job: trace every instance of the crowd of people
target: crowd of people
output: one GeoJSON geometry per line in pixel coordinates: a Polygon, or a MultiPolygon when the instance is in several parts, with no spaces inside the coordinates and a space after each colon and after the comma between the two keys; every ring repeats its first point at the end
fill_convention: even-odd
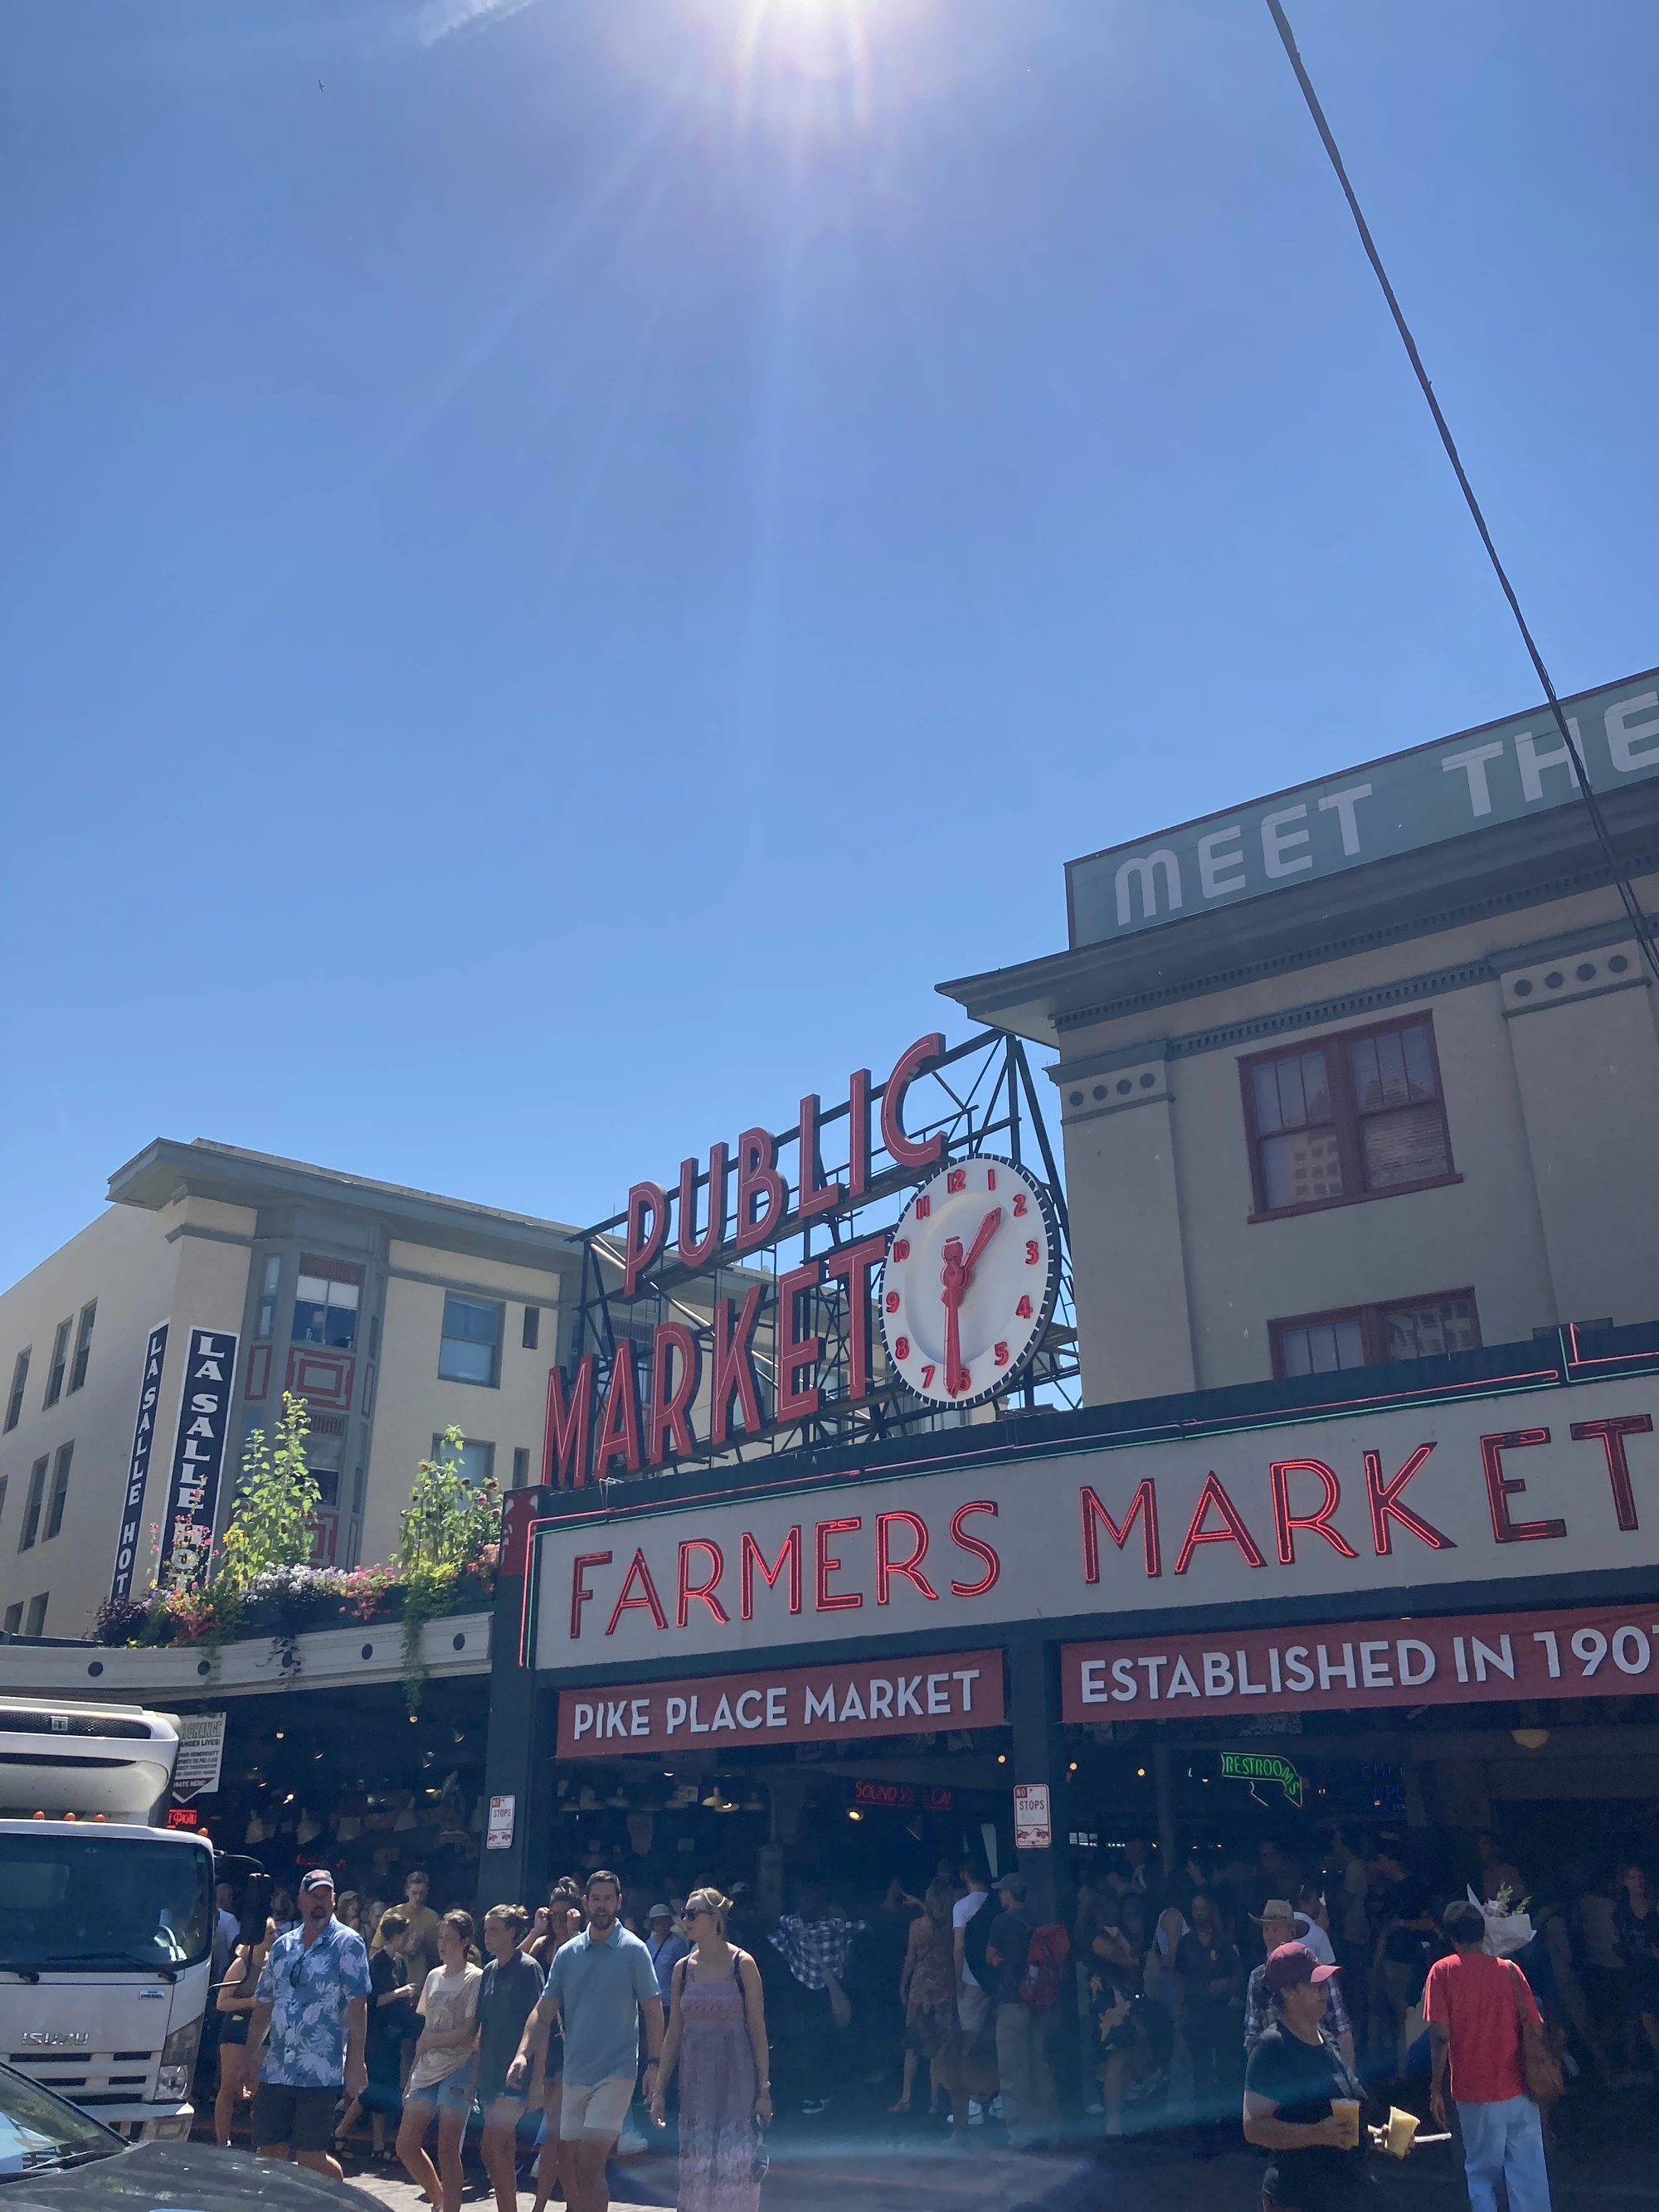
{"type": "Polygon", "coordinates": [[[682,2212],[757,2212],[773,2107],[863,2128],[877,2109],[933,2114],[945,2140],[964,2147],[987,2125],[1016,2149],[1141,2130],[1186,2129],[1201,2153],[1251,2140],[1269,2152],[1269,2203],[1342,2203],[1341,2191],[1301,2195],[1313,2152],[1363,2155],[1369,2137],[1353,2114],[1380,2092],[1457,2123],[1476,2212],[1504,2175],[1512,2212],[1541,2212],[1549,2202],[1539,2105],[1516,2077],[1528,2035],[1565,2080],[1632,2087],[1659,2061],[1659,1893],[1631,1850],[1596,1870],[1522,1873],[1495,1836],[1480,1837],[1468,1868],[1419,1864],[1401,1832],[1337,1830],[1307,1851],[1266,1839],[1249,1856],[1214,1845],[1167,1869],[1155,1844],[1134,1839],[1104,1853],[1067,1926],[1038,1920],[1018,1875],[943,1859],[919,1897],[896,1879],[871,1901],[806,1880],[789,1911],[763,1918],[742,1883],[639,1906],[605,1869],[556,1882],[545,1905],[438,1913],[418,1870],[395,1905],[339,1895],[322,1869],[275,1900],[262,1942],[234,1952],[222,1925],[216,2134],[226,2144],[244,2103],[256,2149],[338,2173],[335,2153],[351,2141],[401,2165],[435,2208],[459,2212],[470,2130],[501,2212],[517,2212],[520,2166],[533,2169],[535,2212],[561,2194],[574,2212],[605,2212],[606,2160],[677,2128],[682,2212]],[[1511,1954],[1489,1954],[1489,1910],[1511,1954]]]}
{"type": "Polygon", "coordinates": [[[1271,1951],[1292,1941],[1308,1946],[1317,1966],[1340,1969],[1329,1981],[1324,2025],[1348,2064],[1374,2083],[1428,2085],[1433,2061],[1424,1994],[1435,1961],[1453,1954],[1443,1911],[1472,1889],[1482,1902],[1527,1915],[1532,1930],[1514,1948],[1567,2075],[1623,2088],[1650,2078],[1659,2047],[1659,1895],[1633,1850],[1620,1850],[1593,1867],[1518,1869],[1494,1834],[1479,1836],[1468,1866],[1419,1865],[1408,1838],[1395,1830],[1355,1836],[1334,1828],[1305,1859],[1269,1839],[1249,1858],[1214,1847],[1166,1875],[1153,1844],[1128,1844],[1096,1886],[1079,1891],[1074,1945],[1087,1970],[1106,2131],[1191,2115],[1205,2119],[1236,2112],[1247,2057],[1267,2021],[1261,1967],[1271,1951]]]}
{"type": "Polygon", "coordinates": [[[665,2127],[672,2084],[678,2124],[681,2212],[758,2212],[763,2124],[772,2117],[763,1992],[754,1958],[726,1941],[730,1899],[709,1887],[649,1914],[647,1939],[623,1923],[622,1884],[608,1869],[561,1881],[535,1917],[517,1904],[492,1906],[477,1929],[468,1911],[432,1910],[424,1875],[411,1874],[403,1905],[380,1909],[370,1934],[343,1916],[330,1871],[318,1868],[304,1876],[296,1901],[278,1895],[260,1942],[233,1948],[217,1987],[220,2078],[215,2112],[216,2140],[228,2146],[240,2102],[249,2102],[249,2135],[256,2154],[343,2178],[337,2154],[367,2116],[377,2157],[395,2120],[395,2155],[431,2206],[459,2212],[465,2186],[464,2144],[476,2114],[481,2160],[500,2212],[518,2212],[520,2156],[536,2152],[534,2212],[561,2193],[570,2212],[606,2212],[606,2167],[641,2092],[654,2124],[665,2127]]]}

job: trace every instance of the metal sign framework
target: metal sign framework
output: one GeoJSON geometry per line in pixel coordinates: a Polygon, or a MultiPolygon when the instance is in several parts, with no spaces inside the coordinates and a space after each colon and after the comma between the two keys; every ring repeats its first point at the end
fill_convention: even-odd
{"type": "MultiPolygon", "coordinates": [[[[619,1340],[647,1347],[659,1323],[672,1321],[690,1328],[706,1358],[711,1351],[714,1302],[887,1231],[912,1189],[937,1172],[941,1161],[990,1152],[1041,1171],[1060,1230],[1062,1279],[1052,1320],[1033,1358],[993,1404],[1080,1403],[1068,1223],[1063,1187],[1022,1041],[998,1030],[986,1030],[949,1049],[908,1084],[903,1119],[911,1140],[942,1135],[942,1155],[923,1169],[896,1161],[872,1126],[868,1170],[860,1197],[835,1212],[801,1218],[801,1194],[828,1181],[853,1184],[851,1105],[846,1102],[816,1116],[815,1157],[801,1161],[799,1125],[775,1139],[790,1199],[773,1241],[700,1267],[684,1263],[670,1243],[639,1281],[631,1302],[623,1297],[628,1212],[619,1212],[580,1233],[583,1257],[574,1336],[564,1358],[569,1376],[585,1355],[595,1355],[595,1403],[604,1401],[619,1340]]],[[[963,1417],[916,1399],[889,1365],[873,1309],[865,1316],[871,1389],[856,1400],[848,1391],[853,1315],[848,1284],[830,1281],[811,1292],[811,1334],[823,1338],[819,1411],[804,1420],[775,1419],[776,1365],[763,1346],[754,1347],[764,1417],[761,1425],[650,1468],[655,1476],[827,1445],[856,1444],[957,1425],[963,1417]]],[[[878,1084],[858,1103],[874,1126],[887,1084],[878,1084]]],[[[698,1217],[707,1219],[710,1177],[706,1169],[695,1178],[698,1217]]]]}

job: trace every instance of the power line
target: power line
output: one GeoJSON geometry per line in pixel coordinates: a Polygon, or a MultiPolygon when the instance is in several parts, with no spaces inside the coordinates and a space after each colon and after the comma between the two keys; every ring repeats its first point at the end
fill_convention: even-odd
{"type": "Polygon", "coordinates": [[[1497,548],[1413,335],[1389,279],[1322,106],[1301,56],[1280,0],[1265,1],[1354,221],[1364,248],[1377,279],[1464,498],[1547,700],[1579,792],[1605,860],[1650,970],[1659,981],[1659,947],[1652,919],[1646,914],[1618,856],[1598,799],[1591,787],[1585,763],[1497,548]]]}

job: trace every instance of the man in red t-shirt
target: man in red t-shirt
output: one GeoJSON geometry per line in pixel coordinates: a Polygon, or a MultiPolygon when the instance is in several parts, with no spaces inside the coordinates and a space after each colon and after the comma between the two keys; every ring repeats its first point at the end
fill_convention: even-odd
{"type": "Polygon", "coordinates": [[[1497,2185],[1501,2176],[1507,2189],[1510,2212],[1551,2212],[1540,2108],[1525,2093],[1520,2020],[1540,2023],[1540,2015],[1523,1973],[1511,1962],[1487,1955],[1484,1949],[1486,1925],[1483,1913],[1468,1903],[1453,1903],[1442,1916],[1441,1927],[1455,1952],[1430,1967],[1422,2004],[1432,2038],[1431,2112],[1440,2127],[1448,2125],[1444,2095],[1448,2067],[1463,2142],[1466,2179],[1473,2212],[1498,2212],[1497,2185]]]}

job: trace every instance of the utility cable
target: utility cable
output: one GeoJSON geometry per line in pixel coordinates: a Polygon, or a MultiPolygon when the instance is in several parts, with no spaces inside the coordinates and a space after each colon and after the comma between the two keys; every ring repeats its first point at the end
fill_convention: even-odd
{"type": "Polygon", "coordinates": [[[1346,171],[1343,160],[1300,53],[1280,0],[1265,1],[1356,225],[1363,247],[1375,273],[1471,515],[1544,691],[1578,789],[1606,863],[1650,969],[1659,981],[1659,951],[1653,919],[1644,911],[1613,845],[1600,802],[1590,784],[1585,763],[1498,551],[1442,409],[1346,171]]]}

